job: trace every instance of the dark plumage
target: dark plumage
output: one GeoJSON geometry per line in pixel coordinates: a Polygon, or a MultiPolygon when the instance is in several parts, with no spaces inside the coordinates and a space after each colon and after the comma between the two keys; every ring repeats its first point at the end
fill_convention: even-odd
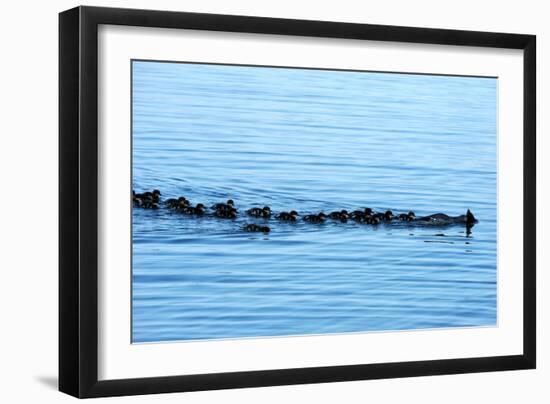
{"type": "Polygon", "coordinates": [[[367,207],[363,210],[357,210],[352,212],[349,216],[352,219],[359,222],[365,222],[373,213],[372,209],[367,207]]]}
{"type": "Polygon", "coordinates": [[[184,196],[177,198],[178,199],[171,198],[165,201],[165,203],[168,208],[182,210],[186,208],[191,206],[190,201],[185,198],[184,196]]]}
{"type": "Polygon", "coordinates": [[[304,216],[304,221],[312,223],[323,223],[326,219],[326,215],[322,212],[318,213],[320,214],[313,214],[304,216]]]}
{"type": "Polygon", "coordinates": [[[292,210],[291,212],[281,212],[274,217],[277,219],[283,221],[295,222],[297,219],[298,214],[296,211],[292,210]]]}
{"type": "Polygon", "coordinates": [[[204,206],[202,203],[198,203],[195,207],[190,206],[186,206],[180,209],[182,213],[190,215],[202,215],[206,212],[204,210],[204,206]]]}
{"type": "Polygon", "coordinates": [[[158,203],[160,200],[161,192],[158,190],[156,189],[152,191],[152,197],[154,202],[158,203]]]}
{"type": "Polygon", "coordinates": [[[249,232],[261,232],[266,233],[270,232],[270,228],[267,226],[261,226],[254,224],[248,224],[243,227],[243,229],[244,231],[249,232]]]}
{"type": "Polygon", "coordinates": [[[267,206],[262,207],[264,208],[257,208],[257,207],[249,209],[246,213],[250,216],[268,218],[271,216],[271,209],[267,206]]]}
{"type": "Polygon", "coordinates": [[[231,199],[229,199],[225,202],[227,203],[217,203],[213,205],[212,204],[212,209],[217,210],[236,210],[234,206],[234,201],[231,199]]]}
{"type": "Polygon", "coordinates": [[[219,218],[228,219],[233,219],[237,217],[237,215],[235,211],[229,210],[220,209],[215,211],[214,216],[219,218]]]}
{"type": "Polygon", "coordinates": [[[336,211],[332,212],[327,216],[330,218],[334,220],[338,220],[344,223],[345,222],[347,222],[349,215],[347,211],[348,210],[342,210],[340,211],[336,211]]]}
{"type": "Polygon", "coordinates": [[[156,190],[152,192],[136,193],[132,190],[132,199],[134,206],[143,208],[148,209],[158,209],[158,204],[160,200],[160,191],[156,190]]]}
{"type": "Polygon", "coordinates": [[[403,221],[410,222],[414,220],[415,220],[415,216],[414,212],[411,211],[406,214],[404,213],[398,215],[397,217],[399,221],[403,221]]]}
{"type": "MultiPolygon", "coordinates": [[[[381,223],[389,223],[396,219],[402,222],[413,222],[412,225],[427,226],[444,226],[461,224],[466,226],[468,230],[478,221],[469,209],[464,215],[452,216],[442,213],[438,213],[420,217],[416,217],[413,211],[396,215],[390,210],[382,212],[374,212],[370,207],[350,212],[344,210],[334,211],[326,215],[322,212],[315,214],[309,214],[303,217],[304,222],[315,223],[324,223],[327,218],[344,223],[350,218],[359,223],[374,225],[381,223]]],[[[162,206],[175,210],[184,214],[198,216],[206,214],[206,207],[199,202],[195,207],[183,196],[176,198],[171,198],[161,201],[161,190],[155,189],[138,194],[132,189],[132,200],[133,206],[145,209],[158,209],[162,206]]],[[[225,203],[216,203],[212,207],[214,217],[226,219],[235,219],[238,212],[232,199],[228,199],[225,203]]],[[[247,215],[258,218],[270,219],[273,213],[268,205],[263,207],[254,207],[246,211],[247,215]]],[[[295,210],[288,212],[284,211],[274,215],[277,220],[287,222],[296,222],[299,215],[295,210]]],[[[270,232],[269,227],[255,224],[248,224],[243,227],[243,231],[256,232],[270,232]]]]}

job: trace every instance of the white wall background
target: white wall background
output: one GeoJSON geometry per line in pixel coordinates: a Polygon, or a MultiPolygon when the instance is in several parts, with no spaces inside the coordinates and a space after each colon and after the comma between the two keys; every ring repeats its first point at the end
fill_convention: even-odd
{"type": "MultiPolygon", "coordinates": [[[[73,1],[44,2],[29,0],[5,3],[2,8],[0,78],[0,228],[0,347],[0,401],[8,403],[30,402],[57,403],[69,402],[71,398],[56,391],[57,377],[57,44],[58,35],[57,13],[80,4],[73,1]]],[[[142,8],[280,17],[442,28],[528,33],[538,36],[538,236],[538,370],[523,371],[280,387],[119,398],[109,399],[110,402],[144,403],[242,403],[321,402],[395,402],[420,403],[512,402],[547,403],[550,399],[550,288],[547,270],[550,258],[550,237],[545,230],[550,221],[543,208],[550,205],[550,193],[547,174],[550,163],[542,158],[550,148],[549,140],[550,120],[545,112],[550,109],[550,28],[546,2],[530,0],[512,2],[468,0],[457,2],[395,0],[382,2],[342,0],[335,2],[284,0],[265,2],[254,0],[120,1],[90,1],[87,5],[142,8]]]]}

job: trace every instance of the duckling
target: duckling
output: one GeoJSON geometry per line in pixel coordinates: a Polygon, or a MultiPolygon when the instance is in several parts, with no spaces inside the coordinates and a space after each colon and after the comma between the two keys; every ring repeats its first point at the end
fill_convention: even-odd
{"type": "Polygon", "coordinates": [[[340,210],[342,211],[337,211],[331,212],[328,216],[329,218],[343,222],[347,222],[347,220],[349,216],[347,210],[340,210]]]}
{"type": "Polygon", "coordinates": [[[185,197],[182,197],[178,198],[177,204],[175,208],[178,209],[184,209],[191,206],[189,199],[188,201],[185,197]]]}
{"type": "Polygon", "coordinates": [[[160,200],[161,192],[158,190],[156,189],[152,191],[152,197],[154,202],[158,203],[160,200]]]}
{"type": "Polygon", "coordinates": [[[270,232],[270,228],[267,226],[261,226],[254,224],[248,224],[243,227],[243,229],[244,231],[249,232],[259,232],[268,233],[270,232]]]}
{"type": "Polygon", "coordinates": [[[304,216],[304,221],[306,221],[312,223],[323,223],[326,219],[325,220],[326,216],[323,212],[320,212],[320,213],[316,215],[314,214],[304,216]]]}
{"type": "Polygon", "coordinates": [[[348,215],[348,213],[346,210],[343,210],[339,211],[335,211],[328,214],[328,217],[332,219],[340,219],[342,215],[348,215]]]}
{"type": "Polygon", "coordinates": [[[262,207],[264,208],[252,208],[246,211],[246,213],[250,216],[268,218],[271,216],[271,209],[267,206],[262,207]]]}
{"type": "Polygon", "coordinates": [[[412,221],[416,219],[414,212],[410,211],[407,214],[403,213],[398,215],[398,220],[403,221],[409,222],[412,221]]]}
{"type": "Polygon", "coordinates": [[[391,210],[387,210],[384,214],[383,216],[383,220],[386,221],[391,221],[393,218],[393,212],[391,210]]]}
{"type": "Polygon", "coordinates": [[[369,219],[368,224],[377,225],[381,222],[381,219],[379,217],[375,216],[374,216],[369,219]]]}
{"type": "Polygon", "coordinates": [[[282,221],[295,222],[296,220],[296,216],[298,216],[298,213],[294,210],[290,211],[292,212],[281,212],[275,216],[275,218],[282,221]]]}
{"type": "Polygon", "coordinates": [[[204,213],[204,206],[202,203],[198,203],[195,207],[189,206],[187,206],[181,209],[181,210],[184,214],[195,215],[203,215],[204,213]]]}
{"type": "Polygon", "coordinates": [[[237,217],[237,215],[235,211],[229,210],[219,209],[215,211],[214,216],[215,216],[219,218],[229,219],[233,219],[237,217]]]}
{"type": "Polygon", "coordinates": [[[184,197],[183,197],[176,198],[171,198],[165,201],[165,205],[170,208],[176,209],[178,208],[182,208],[186,206],[189,206],[190,202],[184,197]]]}
{"type": "Polygon", "coordinates": [[[134,203],[134,206],[141,207],[145,207],[145,205],[148,205],[153,202],[152,193],[148,192],[142,193],[138,193],[136,194],[133,190],[132,199],[134,203]]]}
{"type": "Polygon", "coordinates": [[[373,213],[372,209],[367,207],[363,210],[357,210],[352,212],[349,216],[352,219],[360,222],[365,221],[367,217],[370,217],[373,213]]]}
{"type": "Polygon", "coordinates": [[[376,213],[375,213],[371,215],[364,215],[355,219],[354,220],[359,223],[368,224],[380,223],[381,219],[380,214],[376,213]]]}
{"type": "Polygon", "coordinates": [[[140,206],[143,208],[148,209],[158,209],[159,207],[158,203],[147,200],[145,202],[144,200],[140,206]]]}
{"type": "Polygon", "coordinates": [[[377,212],[372,215],[373,218],[376,218],[380,221],[384,220],[385,215],[384,214],[380,212],[377,212]]]}
{"type": "Polygon", "coordinates": [[[234,201],[231,199],[229,199],[225,202],[227,203],[217,203],[213,205],[212,206],[211,208],[215,210],[223,209],[230,210],[235,209],[234,205],[234,201]]]}
{"type": "Polygon", "coordinates": [[[176,206],[178,202],[178,200],[174,198],[169,198],[164,202],[167,207],[172,208],[176,206]]]}
{"type": "Polygon", "coordinates": [[[152,200],[152,193],[150,196],[147,192],[145,193],[141,193],[133,194],[133,199],[134,201],[138,200],[143,201],[148,200],[152,200]]]}

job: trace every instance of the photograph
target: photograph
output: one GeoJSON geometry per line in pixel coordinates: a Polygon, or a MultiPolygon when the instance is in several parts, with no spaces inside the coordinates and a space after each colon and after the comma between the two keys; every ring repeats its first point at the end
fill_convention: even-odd
{"type": "Polygon", "coordinates": [[[132,212],[131,340],[132,344],[254,338],[268,338],[498,326],[497,307],[497,95],[499,79],[495,77],[326,69],[312,67],[241,65],[133,59],[131,63],[131,111],[132,177],[129,189],[132,212]]]}

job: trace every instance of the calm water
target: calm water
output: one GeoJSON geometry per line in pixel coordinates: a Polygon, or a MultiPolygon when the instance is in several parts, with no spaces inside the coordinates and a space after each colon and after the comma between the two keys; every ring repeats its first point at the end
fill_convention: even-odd
{"type": "Polygon", "coordinates": [[[138,192],[160,188],[164,198],[184,195],[194,203],[201,202],[208,206],[232,198],[240,210],[266,204],[276,211],[296,209],[300,214],[363,207],[398,212],[414,210],[417,216],[440,212],[458,216],[470,208],[479,220],[468,236],[464,227],[422,228],[403,225],[368,226],[354,223],[286,224],[270,220],[270,235],[243,233],[242,224],[264,221],[241,217],[234,221],[187,216],[166,210],[133,209],[133,342],[140,342],[292,335],[496,325],[496,79],[145,62],[133,62],[133,188],[138,192]]]}

